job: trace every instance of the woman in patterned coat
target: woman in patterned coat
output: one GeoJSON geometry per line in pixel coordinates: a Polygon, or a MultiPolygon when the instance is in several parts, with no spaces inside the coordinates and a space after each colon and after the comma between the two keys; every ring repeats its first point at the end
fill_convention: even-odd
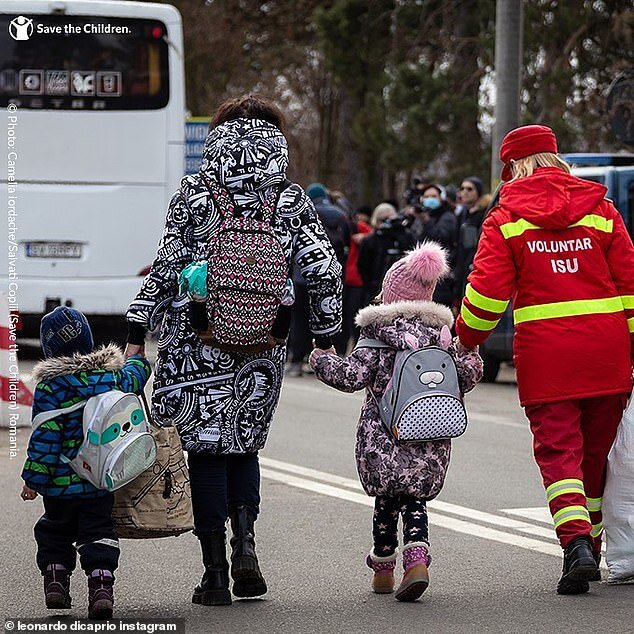
{"type": "MultiPolygon", "coordinates": [[[[127,314],[129,326],[128,355],[142,351],[146,331],[159,330],[158,355],[152,400],[154,417],[158,424],[176,424],[188,454],[196,535],[201,543],[205,573],[191,600],[207,605],[229,604],[228,569],[225,552],[225,521],[230,516],[233,533],[231,565],[234,595],[243,597],[263,595],[267,589],[255,556],[253,524],[260,510],[258,451],[263,448],[280,393],[285,359],[285,346],[277,346],[270,351],[246,356],[223,351],[204,344],[190,326],[187,297],[179,293],[179,273],[189,264],[206,258],[210,240],[220,227],[221,214],[201,174],[186,176],[170,203],[164,231],[155,260],[127,314]]],[[[236,210],[245,216],[261,213],[264,202],[278,200],[272,226],[280,240],[289,269],[293,260],[297,263],[307,283],[310,300],[310,326],[319,348],[331,348],[331,335],[341,329],[341,268],[312,204],[301,187],[286,180],[288,154],[281,111],[261,98],[247,96],[224,103],[215,114],[205,144],[201,172],[228,192],[236,210]]]]}

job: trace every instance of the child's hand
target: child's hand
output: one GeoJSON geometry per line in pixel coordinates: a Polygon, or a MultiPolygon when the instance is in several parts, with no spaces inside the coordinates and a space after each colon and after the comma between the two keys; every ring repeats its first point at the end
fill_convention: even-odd
{"type": "Polygon", "coordinates": [[[132,344],[128,343],[125,350],[125,358],[127,359],[131,356],[135,355],[139,355],[145,357],[145,345],[140,345],[132,344]]]}
{"type": "Polygon", "coordinates": [[[21,493],[21,497],[24,501],[28,501],[33,500],[38,496],[38,492],[32,489],[26,485],[24,485],[21,493]]]}
{"type": "Polygon", "coordinates": [[[457,337],[454,339],[456,351],[459,354],[478,353],[479,349],[479,345],[473,348],[468,348],[462,344],[462,343],[457,337]]]}

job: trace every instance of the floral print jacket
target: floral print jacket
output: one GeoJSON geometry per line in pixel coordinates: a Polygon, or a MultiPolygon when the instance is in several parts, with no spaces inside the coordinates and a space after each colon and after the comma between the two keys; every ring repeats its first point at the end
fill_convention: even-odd
{"type": "MultiPolygon", "coordinates": [[[[395,441],[383,425],[375,399],[380,400],[391,378],[396,350],[413,349],[430,345],[446,347],[450,340],[446,342],[442,326],[452,327],[453,317],[449,308],[427,301],[410,301],[368,307],[360,311],[356,320],[361,329],[361,336],[381,340],[393,349],[356,348],[346,359],[316,349],[311,356],[311,363],[318,378],[325,383],[342,391],[351,392],[366,388],[366,393],[357,430],[356,445],[357,470],[366,494],[373,496],[392,496],[404,494],[428,500],[437,496],[443,485],[450,458],[451,441],[447,440],[406,444],[395,441]]],[[[456,363],[461,390],[465,393],[472,389],[482,376],[482,360],[476,352],[458,353],[452,342],[448,348],[456,363]]]]}

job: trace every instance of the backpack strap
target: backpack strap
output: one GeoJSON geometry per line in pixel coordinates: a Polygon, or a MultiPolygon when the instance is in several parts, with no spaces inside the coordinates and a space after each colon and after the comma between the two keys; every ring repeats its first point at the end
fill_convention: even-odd
{"type": "Polygon", "coordinates": [[[382,349],[394,349],[389,345],[380,340],[371,338],[360,338],[356,344],[355,349],[365,348],[382,349]]]}
{"type": "Polygon", "coordinates": [[[68,407],[45,411],[41,412],[34,417],[32,422],[33,431],[46,422],[62,414],[70,413],[84,407],[87,401],[83,400],[68,407]]]}

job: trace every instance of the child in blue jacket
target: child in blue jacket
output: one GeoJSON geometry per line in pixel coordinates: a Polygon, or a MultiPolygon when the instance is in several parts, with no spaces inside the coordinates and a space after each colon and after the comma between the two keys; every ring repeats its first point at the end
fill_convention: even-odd
{"type": "MultiPolygon", "coordinates": [[[[119,547],[111,516],[114,496],[111,492],[99,489],[77,475],[70,466],[61,460],[62,454],[71,459],[78,453],[83,440],[82,408],[71,412],[61,414],[37,427],[31,435],[22,476],[25,483],[22,493],[23,500],[31,500],[42,494],[45,512],[36,524],[34,531],[37,544],[37,564],[44,578],[45,601],[48,609],[71,608],[70,578],[79,552],[81,566],[88,577],[89,601],[89,618],[108,618],[112,615],[114,574],[118,564],[119,547]]],[[[94,350],[93,337],[86,317],[80,311],[66,307],[59,307],[43,317],[41,324],[41,345],[46,359],[35,366],[33,375],[37,382],[32,409],[32,419],[41,412],[68,407],[78,402],[114,389],[141,394],[151,374],[151,368],[147,360],[140,356],[132,356],[125,361],[119,347],[111,345],[94,350]]]]}

